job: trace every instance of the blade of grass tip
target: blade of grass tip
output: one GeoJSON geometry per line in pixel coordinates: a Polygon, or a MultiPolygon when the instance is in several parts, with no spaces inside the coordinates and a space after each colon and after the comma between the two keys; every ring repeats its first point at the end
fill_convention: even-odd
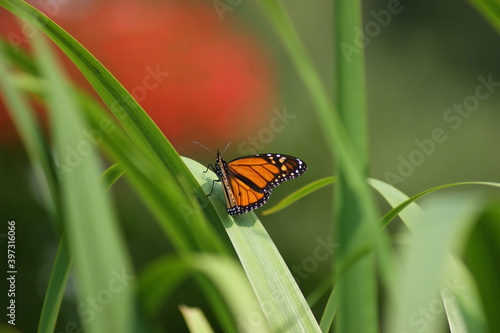
{"type": "Polygon", "coordinates": [[[459,259],[454,258],[454,260],[449,260],[450,264],[447,269],[446,282],[440,285],[441,296],[448,321],[451,333],[485,333],[489,332],[485,314],[482,307],[476,282],[473,276],[464,263],[459,259]]]}
{"type": "MultiPolygon", "coordinates": [[[[82,321],[86,332],[131,332],[136,322],[133,303],[133,278],[131,265],[125,249],[124,243],[118,231],[116,220],[109,197],[105,194],[105,189],[99,178],[101,165],[96,151],[91,151],[85,156],[81,157],[79,163],[59,174],[65,215],[64,220],[68,237],[68,243],[74,259],[78,288],[78,295],[81,302],[86,302],[89,298],[112,297],[112,302],[107,302],[100,312],[92,312],[93,316],[82,321]],[[117,279],[123,280],[117,289],[117,279]]],[[[68,154],[68,147],[81,147],[82,143],[88,143],[82,133],[89,129],[75,102],[75,97],[49,46],[41,34],[35,34],[32,42],[41,73],[46,79],[48,95],[49,113],[52,127],[53,139],[59,161],[65,161],[68,154]]]]}
{"type": "Polygon", "coordinates": [[[0,36],[0,47],[3,48],[6,57],[11,59],[11,62],[16,64],[16,66],[22,69],[27,72],[32,73],[38,72],[37,71],[36,67],[33,63],[29,55],[18,47],[18,45],[7,40],[2,36],[0,36]]]}
{"type": "MultiPolygon", "coordinates": [[[[226,231],[241,262],[269,324],[273,332],[283,331],[292,332],[320,332],[320,329],[296,282],[268,234],[254,213],[250,213],[232,217],[226,213],[223,193],[220,186],[215,186],[212,194],[209,198],[215,206],[226,231]]],[[[212,171],[205,172],[207,167],[187,158],[183,159],[207,193],[211,190],[213,180],[218,179],[212,171]]]]}
{"type": "Polygon", "coordinates": [[[102,173],[101,177],[103,178],[103,182],[106,186],[106,189],[109,190],[113,185],[125,172],[125,171],[119,163],[115,163],[109,167],[102,173]]]}
{"type": "Polygon", "coordinates": [[[413,233],[412,242],[404,247],[394,289],[386,312],[387,332],[391,333],[410,332],[416,332],[422,330],[433,332],[436,328],[433,323],[439,323],[439,320],[429,321],[430,320],[416,321],[419,317],[414,317],[423,306],[431,306],[436,302],[441,302],[437,286],[443,284],[447,265],[450,264],[448,250],[461,249],[467,232],[482,206],[482,201],[477,196],[457,194],[437,195],[423,204],[424,213],[413,233]]]}
{"type": "Polygon", "coordinates": [[[213,333],[213,330],[201,309],[194,307],[190,307],[183,305],[179,305],[179,309],[182,314],[191,333],[213,333]]]}
{"type": "Polygon", "coordinates": [[[325,333],[329,332],[337,311],[338,305],[337,293],[335,289],[337,287],[334,287],[331,293],[326,306],[322,315],[320,323],[320,327],[323,333],[325,333]]]}
{"type": "Polygon", "coordinates": [[[59,245],[57,254],[54,263],[45,296],[42,308],[37,333],[49,333],[54,332],[60,307],[72,265],[72,259],[68,253],[67,249],[66,238],[62,235],[59,245]]]}
{"type": "MultiPolygon", "coordinates": [[[[437,186],[433,188],[425,190],[409,198],[385,214],[379,222],[382,228],[384,228],[402,211],[417,200],[427,195],[436,191],[452,187],[466,185],[482,185],[496,187],[500,187],[500,183],[488,182],[461,182],[459,183],[454,183],[437,186]]],[[[411,223],[406,224],[410,229],[413,227],[411,223]]],[[[407,219],[405,221],[412,221],[407,219]]]]}
{"type": "Polygon", "coordinates": [[[268,209],[262,211],[262,215],[268,215],[280,211],[299,200],[308,195],[326,186],[334,183],[338,179],[335,177],[324,177],[326,178],[319,179],[308,184],[291,193],[284,198],[275,205],[268,209]]]}

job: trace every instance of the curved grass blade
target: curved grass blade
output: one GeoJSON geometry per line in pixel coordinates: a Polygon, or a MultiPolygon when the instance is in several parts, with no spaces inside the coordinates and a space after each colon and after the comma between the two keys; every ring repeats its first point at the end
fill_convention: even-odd
{"type": "Polygon", "coordinates": [[[275,205],[270,208],[263,211],[261,215],[267,215],[275,213],[282,210],[292,204],[306,196],[326,186],[334,183],[338,179],[335,177],[326,177],[321,179],[314,181],[291,193],[284,198],[275,205]]]}
{"type": "Polygon", "coordinates": [[[179,308],[184,318],[191,333],[212,333],[214,332],[206,318],[201,309],[194,307],[189,307],[184,305],[180,305],[179,308]]]}
{"type": "Polygon", "coordinates": [[[337,293],[334,287],[331,293],[326,306],[325,307],[320,323],[320,327],[323,333],[328,333],[335,317],[337,311],[338,305],[338,299],[337,293]]]}
{"type": "MultiPolygon", "coordinates": [[[[100,162],[94,150],[70,168],[58,174],[61,186],[61,195],[63,200],[65,229],[68,236],[68,244],[74,257],[79,299],[84,302],[89,298],[96,298],[106,289],[112,296],[112,302],[102,307],[102,311],[94,314],[92,320],[81,318],[86,332],[131,332],[135,322],[135,315],[133,301],[133,281],[126,281],[126,285],[112,293],[110,285],[121,275],[133,280],[132,270],[123,241],[118,231],[116,220],[109,197],[105,193],[104,185],[100,181],[100,162]]],[[[83,132],[89,130],[88,125],[79,112],[69,85],[48,45],[39,33],[32,41],[41,73],[46,79],[50,119],[52,125],[53,139],[59,162],[68,156],[68,147],[78,147],[85,139],[83,132]]]]}
{"type": "MultiPolygon", "coordinates": [[[[449,284],[446,273],[451,262],[448,250],[462,249],[466,233],[474,221],[480,209],[483,205],[480,199],[471,195],[448,194],[434,196],[431,200],[427,200],[424,205],[424,213],[418,221],[413,233],[412,241],[404,248],[396,280],[397,282],[391,295],[386,316],[388,327],[387,332],[391,333],[408,332],[417,332],[423,329],[429,332],[437,332],[442,330],[436,325],[441,320],[435,316],[433,320],[419,320],[418,312],[423,306],[428,308],[442,303],[438,285],[443,292],[443,286],[449,284]]],[[[459,285],[464,282],[460,280],[459,285]]],[[[449,320],[454,318],[449,316],[449,320]]]]}
{"type": "Polygon", "coordinates": [[[106,169],[101,176],[103,178],[103,182],[106,186],[107,190],[109,190],[113,185],[125,172],[125,171],[119,163],[115,163],[106,169]]]}
{"type": "MultiPolygon", "coordinates": [[[[293,277],[268,234],[253,212],[233,217],[227,214],[224,201],[224,197],[220,186],[215,186],[212,194],[209,198],[213,203],[251,284],[261,307],[273,332],[285,331],[290,332],[320,332],[319,327],[310,309],[293,277]]],[[[187,158],[183,158],[186,164],[207,193],[211,190],[213,180],[217,179],[216,175],[210,171],[205,173],[207,167],[187,158]]]]}
{"type": "MultiPolygon", "coordinates": [[[[449,288],[449,286],[441,286],[441,296],[446,312],[450,328],[453,333],[458,332],[486,332],[485,316],[481,308],[476,283],[461,260],[450,255],[445,258],[449,264],[445,272],[447,281],[454,281],[456,285],[460,286],[464,281],[467,286],[465,290],[458,288],[449,288]],[[461,283],[456,283],[457,279],[461,283]],[[450,297],[450,292],[454,295],[450,297]]],[[[370,184],[388,201],[391,206],[395,207],[409,200],[407,196],[399,190],[388,184],[379,180],[373,179],[369,179],[370,184]]],[[[418,220],[422,218],[423,211],[414,201],[401,211],[399,215],[410,231],[414,231],[417,226],[418,220]]],[[[391,275],[390,278],[386,278],[388,289],[392,292],[392,287],[398,283],[392,275],[386,272],[386,275],[391,275]]],[[[393,294],[393,298],[398,297],[393,294]]],[[[456,185],[465,185],[462,183],[456,185]]]]}
{"type": "MultiPolygon", "coordinates": [[[[383,217],[380,221],[383,229],[399,214],[407,207],[417,200],[427,195],[436,191],[457,186],[468,185],[483,185],[495,187],[500,187],[500,183],[488,182],[461,182],[457,183],[447,184],[428,189],[423,191],[409,198],[387,213],[383,217]]],[[[382,182],[371,179],[370,181],[373,185],[375,184],[377,188],[381,186],[384,186],[382,182]]],[[[415,208],[412,208],[412,215],[415,208]]],[[[411,223],[407,226],[411,228],[411,223]]],[[[397,193],[394,190],[393,193],[397,193]]]]}

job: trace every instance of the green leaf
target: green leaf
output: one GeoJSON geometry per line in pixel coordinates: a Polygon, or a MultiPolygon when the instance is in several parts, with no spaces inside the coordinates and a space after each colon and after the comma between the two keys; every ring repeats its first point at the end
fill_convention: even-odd
{"type": "Polygon", "coordinates": [[[109,190],[112,186],[125,172],[119,163],[115,163],[109,167],[104,171],[102,175],[104,185],[105,183],[108,190],[109,190]]]}
{"type": "MultiPolygon", "coordinates": [[[[489,332],[500,332],[500,319],[497,315],[497,309],[500,308],[500,286],[498,282],[500,275],[500,259],[499,255],[500,251],[500,207],[498,200],[493,200],[471,233],[467,249],[464,256],[464,260],[472,275],[477,280],[477,291],[480,297],[476,297],[481,301],[464,308],[471,309],[481,309],[477,304],[481,304],[484,308],[484,315],[487,319],[487,323],[489,327],[489,332]]],[[[477,311],[471,311],[472,315],[468,316],[472,322],[481,323],[482,316],[479,310],[477,311]]],[[[466,290],[474,290],[472,288],[466,290]]]]}
{"type": "Polygon", "coordinates": [[[478,12],[484,16],[484,17],[500,35],[500,2],[497,0],[468,0],[474,8],[475,7],[478,12]]]}
{"type": "Polygon", "coordinates": [[[87,304],[89,298],[100,300],[102,311],[94,311],[81,312],[83,326],[87,332],[132,332],[135,322],[133,299],[134,289],[132,281],[134,277],[124,244],[118,229],[110,198],[106,195],[104,186],[100,180],[101,166],[97,152],[91,148],[83,133],[91,129],[80,113],[69,85],[48,45],[39,33],[32,41],[41,73],[46,80],[50,119],[53,130],[53,140],[57,154],[56,163],[68,163],[72,157],[72,163],[60,169],[59,178],[61,185],[61,192],[65,227],[68,237],[68,244],[75,261],[75,270],[78,286],[77,291],[81,304],[87,304]],[[88,153],[78,156],[74,151],[82,148],[85,143],[88,153]]]}
{"type": "MultiPolygon", "coordinates": [[[[256,216],[253,212],[232,217],[227,214],[221,186],[215,186],[212,195],[209,197],[215,207],[253,288],[262,309],[273,332],[283,331],[292,332],[320,332],[319,327],[310,309],[293,277],[268,234],[256,216]]],[[[213,181],[217,179],[216,175],[211,171],[205,172],[207,167],[187,158],[183,158],[186,164],[207,193],[211,190],[213,181]]]]}
{"type": "Polygon", "coordinates": [[[57,253],[44,300],[37,332],[40,333],[47,333],[54,332],[60,307],[71,269],[73,260],[68,254],[66,241],[65,237],[61,237],[57,253]]]}
{"type": "Polygon", "coordinates": [[[337,293],[335,290],[335,286],[334,288],[330,294],[330,296],[324,310],[322,317],[321,316],[320,326],[323,333],[326,333],[330,331],[331,325],[335,317],[337,311],[338,305],[337,293]]]}
{"type": "Polygon", "coordinates": [[[209,323],[200,308],[193,307],[189,307],[184,305],[180,305],[179,308],[188,326],[190,332],[195,333],[214,333],[209,323]]]}
{"type": "Polygon", "coordinates": [[[325,177],[312,182],[295,191],[291,193],[276,204],[272,207],[261,212],[262,215],[267,215],[275,213],[282,210],[292,204],[306,196],[330,184],[332,184],[336,181],[336,177],[325,177]]]}
{"type": "MultiPolygon", "coordinates": [[[[388,212],[384,216],[380,221],[381,225],[385,228],[391,221],[407,207],[422,197],[439,190],[457,186],[468,185],[483,185],[496,187],[500,187],[500,183],[486,182],[462,182],[458,183],[454,183],[442,185],[432,188],[423,191],[409,198],[388,212]]],[[[376,182],[376,186],[377,190],[381,186],[388,187],[386,186],[391,186],[382,182],[378,181],[371,180],[373,186],[376,182]]],[[[392,195],[397,196],[394,198],[398,198],[403,193],[396,189],[394,187],[391,191],[392,195]]],[[[417,211],[416,207],[412,207],[410,211],[409,211],[411,215],[415,215],[417,211]]],[[[412,228],[411,218],[407,220],[410,221],[407,226],[410,228],[412,228]]]]}

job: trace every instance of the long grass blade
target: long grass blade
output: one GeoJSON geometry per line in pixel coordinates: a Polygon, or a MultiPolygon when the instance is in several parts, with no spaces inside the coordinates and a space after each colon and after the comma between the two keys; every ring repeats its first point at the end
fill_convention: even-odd
{"type": "Polygon", "coordinates": [[[71,269],[73,261],[67,250],[66,238],[63,236],[60,241],[57,254],[54,263],[44,300],[37,332],[40,333],[47,333],[54,332],[60,307],[71,269]]]}
{"type": "MultiPolygon", "coordinates": [[[[68,235],[68,243],[75,260],[75,270],[78,283],[78,296],[83,305],[89,299],[98,299],[101,311],[89,310],[81,312],[83,326],[87,332],[131,332],[135,324],[135,317],[133,297],[134,292],[133,283],[134,275],[122,240],[118,230],[110,199],[105,193],[105,189],[99,177],[101,166],[96,151],[90,152],[73,161],[74,163],[58,175],[61,183],[61,194],[63,199],[65,227],[68,235]]],[[[39,34],[32,39],[39,67],[47,85],[49,110],[58,162],[68,161],[68,156],[76,149],[82,149],[82,143],[88,144],[83,133],[90,130],[72,97],[74,96],[46,41],[39,34]]]]}
{"type": "Polygon", "coordinates": [[[286,196],[275,205],[263,211],[261,215],[268,215],[282,210],[299,200],[308,195],[322,188],[335,182],[337,177],[325,177],[312,182],[300,188],[286,196]]]}

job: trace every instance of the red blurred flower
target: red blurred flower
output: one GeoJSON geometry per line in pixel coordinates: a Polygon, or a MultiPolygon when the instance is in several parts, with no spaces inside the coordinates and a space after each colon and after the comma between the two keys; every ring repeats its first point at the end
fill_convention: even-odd
{"type": "MultiPolygon", "coordinates": [[[[227,21],[220,21],[215,9],[209,5],[191,1],[114,1],[67,2],[51,8],[45,8],[54,19],[102,62],[133,95],[177,148],[191,148],[193,140],[219,147],[229,141],[236,142],[259,129],[272,108],[276,92],[274,72],[270,59],[257,39],[245,32],[235,24],[227,21]]],[[[0,111],[0,139],[5,140],[6,127],[4,111],[0,111]]],[[[3,36],[15,29],[1,18],[0,32],[3,36]]]]}

